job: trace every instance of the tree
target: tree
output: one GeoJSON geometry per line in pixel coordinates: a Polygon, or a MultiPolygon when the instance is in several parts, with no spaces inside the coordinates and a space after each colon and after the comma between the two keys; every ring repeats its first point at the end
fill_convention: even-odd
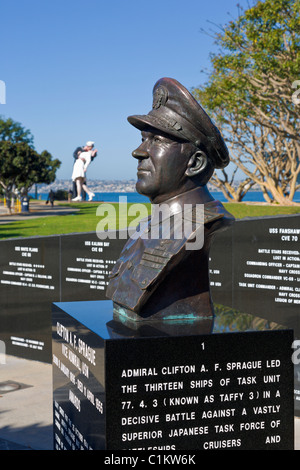
{"type": "Polygon", "coordinates": [[[231,159],[237,167],[243,171],[247,178],[260,186],[267,201],[291,205],[296,191],[299,187],[300,166],[299,107],[292,98],[295,91],[293,87],[299,75],[300,65],[300,0],[260,0],[252,7],[242,12],[238,19],[229,23],[215,36],[217,44],[221,47],[221,51],[211,56],[212,71],[208,81],[204,86],[194,90],[194,94],[209,111],[220,126],[227,141],[231,154],[231,159]]]}
{"type": "Polygon", "coordinates": [[[228,201],[235,202],[241,202],[248,191],[254,186],[255,182],[251,178],[247,178],[241,181],[237,184],[235,184],[235,177],[238,169],[237,165],[232,172],[231,176],[228,175],[228,172],[223,169],[219,172],[215,172],[210,180],[211,185],[212,184],[224,194],[228,201]]]}
{"type": "Polygon", "coordinates": [[[5,120],[1,115],[0,118],[0,141],[9,141],[15,143],[24,142],[28,144],[29,146],[33,147],[33,137],[30,131],[26,129],[19,123],[9,118],[5,120]]]}
{"type": "Polygon", "coordinates": [[[5,191],[11,191],[13,187],[23,194],[27,194],[32,185],[39,183],[44,183],[49,184],[54,182],[57,169],[60,167],[61,162],[57,159],[53,159],[50,153],[45,150],[39,154],[33,147],[33,137],[30,131],[25,129],[22,125],[10,119],[5,120],[0,118],[0,184],[5,191]]]}
{"type": "Polygon", "coordinates": [[[14,143],[7,141],[0,141],[0,167],[1,171],[0,176],[0,184],[5,189],[14,187],[23,194],[27,194],[32,185],[39,183],[44,183],[49,184],[54,182],[56,171],[60,165],[60,161],[56,159],[54,160],[49,152],[44,151],[40,154],[35,151],[34,149],[24,142],[20,143],[14,143]]]}

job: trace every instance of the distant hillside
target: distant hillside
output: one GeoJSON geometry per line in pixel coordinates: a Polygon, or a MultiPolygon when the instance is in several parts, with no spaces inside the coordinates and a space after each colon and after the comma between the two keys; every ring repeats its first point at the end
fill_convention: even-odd
{"type": "MultiPolygon", "coordinates": [[[[131,192],[135,192],[135,188],[136,180],[100,180],[88,179],[88,187],[94,192],[131,192]]],[[[72,187],[72,181],[69,179],[65,180],[63,179],[59,179],[50,185],[38,185],[37,189],[38,193],[48,193],[51,189],[54,191],[60,190],[64,190],[69,191],[72,187]]],[[[208,189],[211,191],[216,191],[216,188],[212,184],[208,183],[208,189]]],[[[31,191],[33,193],[35,189],[34,186],[31,191]]],[[[251,191],[256,190],[254,186],[251,191]]],[[[238,180],[236,183],[238,184],[238,180]]]]}
{"type": "MultiPolygon", "coordinates": [[[[96,180],[88,179],[88,187],[94,192],[134,192],[135,188],[136,180],[129,180],[119,181],[121,180],[107,181],[96,180]]],[[[51,189],[54,191],[60,190],[64,190],[69,191],[69,189],[72,189],[72,180],[63,180],[61,179],[56,181],[50,185],[38,185],[37,189],[38,193],[48,193],[51,189]]],[[[32,188],[31,192],[34,192],[34,188],[32,188]]]]}

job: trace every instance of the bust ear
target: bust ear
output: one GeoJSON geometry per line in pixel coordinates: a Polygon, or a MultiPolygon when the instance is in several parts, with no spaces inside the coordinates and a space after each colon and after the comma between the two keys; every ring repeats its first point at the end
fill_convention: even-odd
{"type": "Polygon", "coordinates": [[[208,161],[206,154],[200,150],[198,151],[197,151],[191,156],[186,169],[185,174],[186,176],[191,177],[198,175],[200,173],[206,168],[208,161]]]}

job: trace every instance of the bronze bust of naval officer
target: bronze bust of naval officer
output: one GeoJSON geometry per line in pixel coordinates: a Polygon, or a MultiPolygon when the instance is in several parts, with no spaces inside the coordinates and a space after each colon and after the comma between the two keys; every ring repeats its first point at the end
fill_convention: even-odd
{"type": "Polygon", "coordinates": [[[234,218],[225,209],[219,201],[215,201],[209,192],[206,185],[216,168],[223,168],[229,164],[228,150],[219,131],[202,108],[189,92],[176,79],[162,78],[155,85],[153,91],[153,109],[146,115],[136,115],[128,117],[128,121],[142,132],[142,144],[131,154],[138,160],[136,189],[139,193],[147,196],[158,212],[163,206],[168,208],[172,226],[166,239],[163,233],[154,237],[150,236],[154,223],[158,226],[162,223],[162,219],[153,220],[152,216],[138,227],[136,236],[130,237],[110,275],[110,280],[107,290],[107,297],[113,300],[114,315],[123,319],[146,322],[152,321],[159,322],[205,319],[214,317],[209,285],[209,249],[213,235],[233,222],[234,218]],[[183,224],[188,220],[193,221],[192,230],[176,238],[177,223],[183,224]],[[188,242],[192,248],[191,240],[195,239],[200,229],[204,234],[203,241],[199,249],[187,249],[188,242]],[[199,206],[203,208],[200,219],[196,217],[199,206]]]}

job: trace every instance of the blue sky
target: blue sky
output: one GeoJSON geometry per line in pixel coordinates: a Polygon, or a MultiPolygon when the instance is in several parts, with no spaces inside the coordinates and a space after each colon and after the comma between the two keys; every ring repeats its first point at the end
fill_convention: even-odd
{"type": "Polygon", "coordinates": [[[209,54],[216,50],[212,37],[201,32],[201,28],[208,30],[214,28],[211,23],[223,25],[238,15],[238,3],[247,8],[247,0],[129,0],[9,0],[0,4],[1,26],[0,34],[1,54],[0,77],[6,84],[6,104],[0,104],[0,114],[6,118],[10,117],[32,131],[36,151],[47,150],[62,162],[57,178],[71,178],[73,160],[72,155],[74,149],[88,140],[94,140],[99,152],[88,172],[88,179],[136,179],[136,162],[130,153],[140,144],[140,133],[126,121],[128,115],[149,113],[152,103],[152,87],[158,79],[165,76],[175,78],[189,89],[205,82],[205,76],[200,70],[209,67],[209,54]]]}

